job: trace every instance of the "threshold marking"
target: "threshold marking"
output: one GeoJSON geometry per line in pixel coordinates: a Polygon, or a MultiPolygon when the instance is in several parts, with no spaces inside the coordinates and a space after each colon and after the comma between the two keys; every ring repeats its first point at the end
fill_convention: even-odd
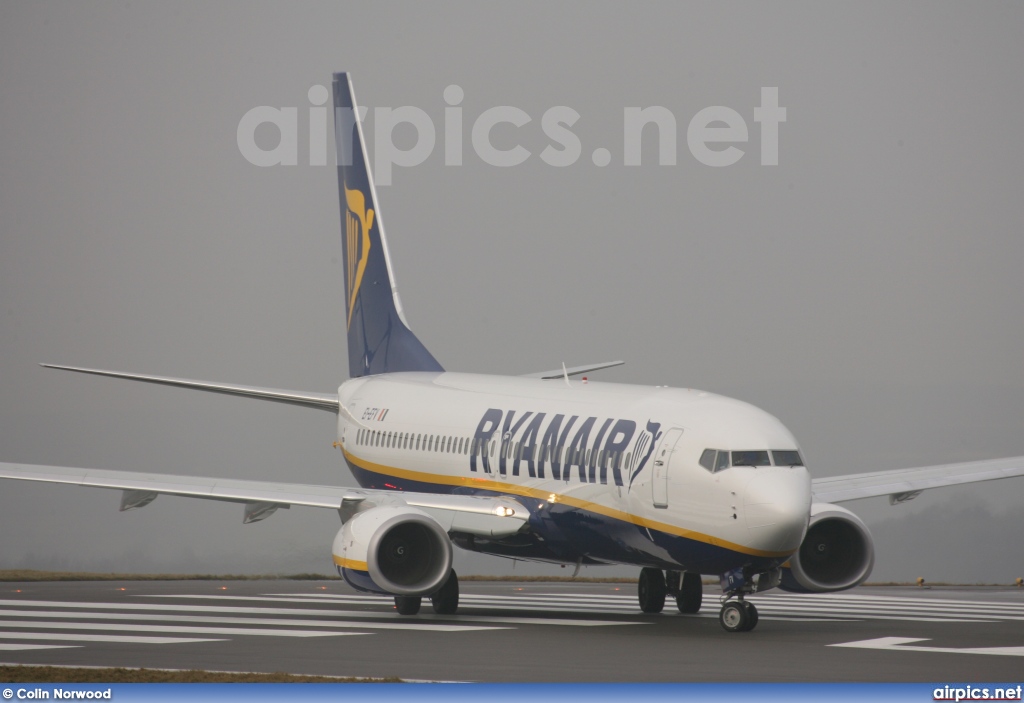
{"type": "Polygon", "coordinates": [[[1024,646],[1008,647],[955,648],[922,646],[918,645],[910,646],[910,643],[930,641],[925,638],[883,637],[873,639],[828,645],[827,646],[836,647],[897,651],[929,652],[946,653],[994,655],[1001,656],[1024,656],[1024,646]]]}

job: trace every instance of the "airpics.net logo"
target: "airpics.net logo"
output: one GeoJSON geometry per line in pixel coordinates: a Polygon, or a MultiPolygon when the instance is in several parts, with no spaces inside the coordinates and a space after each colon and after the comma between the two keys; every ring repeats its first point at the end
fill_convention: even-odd
{"type": "MultiPolygon", "coordinates": [[[[445,105],[441,139],[445,166],[463,166],[467,126],[472,153],[484,164],[504,168],[522,165],[536,155],[520,143],[500,148],[492,142],[492,133],[498,125],[511,125],[519,130],[535,120],[528,112],[511,105],[494,106],[468,120],[461,105],[465,95],[460,85],[450,85],[442,92],[445,105]]],[[[359,108],[360,121],[373,120],[373,172],[378,185],[391,185],[394,167],[410,168],[424,163],[438,147],[438,130],[429,114],[417,106],[396,107],[359,108]],[[416,134],[414,143],[406,149],[395,144],[396,131],[408,124],[416,134]]],[[[254,106],[238,121],[237,144],[242,156],[254,166],[294,166],[299,164],[299,107],[254,106]],[[267,149],[257,143],[257,130],[268,124],[280,135],[276,146],[267,149]]],[[[689,152],[698,163],[711,167],[725,167],[738,163],[745,155],[750,131],[744,115],[731,107],[709,106],[697,111],[686,125],[685,136],[689,152]]],[[[677,165],[677,119],[671,110],[662,106],[628,107],[623,108],[622,135],[622,166],[641,166],[644,135],[656,137],[659,166],[677,165]]],[[[549,143],[535,156],[551,167],[574,166],[584,155],[584,146],[572,128],[582,116],[575,109],[562,105],[548,108],[540,118],[540,128],[549,143]]],[[[786,122],[787,110],[779,105],[778,87],[761,87],[760,105],[753,107],[752,118],[760,133],[760,165],[773,167],[779,163],[779,124],[786,122]]],[[[316,84],[308,90],[308,165],[325,167],[328,163],[328,89],[316,84]]],[[[598,146],[588,154],[593,165],[604,168],[614,161],[610,149],[598,146]]],[[[351,127],[355,123],[352,109],[336,107],[335,124],[351,127]]],[[[355,129],[338,129],[341,138],[354,139],[355,129]]]]}

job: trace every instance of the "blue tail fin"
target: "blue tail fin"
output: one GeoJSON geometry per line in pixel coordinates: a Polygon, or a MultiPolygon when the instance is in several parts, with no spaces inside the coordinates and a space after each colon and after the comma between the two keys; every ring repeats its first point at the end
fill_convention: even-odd
{"type": "Polygon", "coordinates": [[[346,298],[345,318],[347,326],[350,378],[399,371],[443,371],[442,367],[406,325],[392,271],[376,194],[366,154],[364,138],[350,79],[347,73],[336,73],[333,82],[338,169],[346,298]]]}

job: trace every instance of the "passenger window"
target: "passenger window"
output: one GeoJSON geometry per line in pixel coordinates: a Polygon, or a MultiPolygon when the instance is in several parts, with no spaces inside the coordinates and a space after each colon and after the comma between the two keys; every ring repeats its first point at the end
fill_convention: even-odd
{"type": "Polygon", "coordinates": [[[709,471],[714,472],[715,466],[716,450],[710,449],[706,449],[702,454],[699,461],[700,465],[709,471]]]}

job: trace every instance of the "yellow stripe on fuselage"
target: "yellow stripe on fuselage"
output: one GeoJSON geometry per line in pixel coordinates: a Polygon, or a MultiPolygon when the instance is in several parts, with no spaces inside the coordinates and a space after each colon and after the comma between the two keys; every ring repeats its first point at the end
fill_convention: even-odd
{"type": "Polygon", "coordinates": [[[667,523],[652,520],[594,502],[540,489],[475,477],[468,477],[420,472],[377,464],[354,456],[343,447],[342,451],[350,462],[367,471],[424,483],[472,488],[548,501],[553,494],[556,502],[639,526],[682,537],[748,555],[762,557],[787,557],[792,553],[759,550],[667,523]]]}
{"type": "Polygon", "coordinates": [[[348,559],[344,559],[332,554],[334,563],[338,566],[345,568],[365,572],[369,570],[366,562],[364,562],[348,559]]]}

